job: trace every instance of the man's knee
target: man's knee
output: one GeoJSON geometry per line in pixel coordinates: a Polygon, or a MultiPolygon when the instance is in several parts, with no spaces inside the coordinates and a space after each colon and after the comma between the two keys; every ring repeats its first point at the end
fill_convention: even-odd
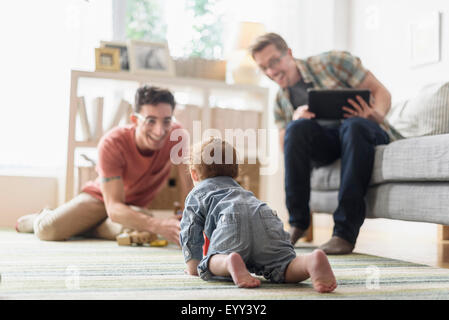
{"type": "Polygon", "coordinates": [[[41,240],[48,241],[60,241],[65,240],[64,238],[53,224],[47,223],[44,221],[37,218],[34,224],[34,233],[37,238],[41,240]]]}
{"type": "Polygon", "coordinates": [[[357,117],[347,118],[349,119],[344,120],[340,127],[340,136],[342,139],[347,138],[352,139],[356,139],[370,136],[371,128],[371,121],[366,119],[357,117]]]}
{"type": "Polygon", "coordinates": [[[368,129],[371,121],[367,119],[359,117],[354,117],[346,119],[341,123],[340,130],[351,129],[360,130],[364,130],[368,129]]]}
{"type": "Polygon", "coordinates": [[[45,226],[41,227],[35,229],[34,232],[35,235],[38,239],[46,241],[59,241],[64,240],[64,239],[60,237],[54,227],[50,225],[45,226]]]}
{"type": "Polygon", "coordinates": [[[316,130],[316,128],[318,125],[315,120],[307,119],[301,119],[293,121],[292,121],[287,125],[285,135],[285,141],[292,140],[304,139],[308,137],[312,132],[316,130]]]}

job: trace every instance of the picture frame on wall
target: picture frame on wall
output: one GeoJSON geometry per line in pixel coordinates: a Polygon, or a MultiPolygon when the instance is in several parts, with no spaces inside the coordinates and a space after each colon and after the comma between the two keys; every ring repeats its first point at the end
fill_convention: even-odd
{"type": "Polygon", "coordinates": [[[439,62],[441,58],[441,37],[440,33],[441,25],[441,12],[430,12],[422,15],[415,21],[410,24],[411,66],[415,67],[439,62]]]}
{"type": "Polygon", "coordinates": [[[105,41],[101,41],[100,43],[100,47],[105,48],[115,48],[119,49],[120,53],[120,70],[123,71],[129,71],[129,60],[128,47],[127,43],[123,42],[105,41]]]}
{"type": "Polygon", "coordinates": [[[159,76],[174,76],[175,72],[174,63],[170,55],[167,43],[150,42],[137,40],[131,40],[129,45],[130,71],[133,73],[145,74],[159,76]]]}
{"type": "Polygon", "coordinates": [[[95,53],[96,71],[120,71],[120,50],[116,48],[95,48],[95,53]]]}

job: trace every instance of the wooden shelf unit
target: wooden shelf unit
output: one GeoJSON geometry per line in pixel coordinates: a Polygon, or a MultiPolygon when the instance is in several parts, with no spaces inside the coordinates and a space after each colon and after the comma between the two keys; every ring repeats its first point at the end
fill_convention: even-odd
{"type": "MultiPolygon", "coordinates": [[[[95,137],[90,141],[82,141],[76,140],[78,107],[80,95],[79,88],[79,83],[81,79],[112,80],[136,83],[136,88],[145,84],[149,84],[170,89],[175,94],[183,89],[193,90],[201,93],[202,103],[198,106],[202,108],[201,116],[201,125],[202,131],[212,128],[211,109],[215,107],[222,107],[216,97],[225,96],[229,97],[240,96],[251,106],[248,108],[241,108],[243,110],[253,110],[260,113],[259,127],[255,129],[267,128],[268,115],[269,95],[268,89],[262,87],[250,85],[233,85],[227,84],[221,81],[205,79],[174,77],[151,76],[126,72],[95,72],[71,70],[71,78],[68,144],[66,170],[65,201],[68,201],[74,197],[75,193],[74,182],[75,184],[75,150],[79,148],[96,148],[101,135],[95,137]]],[[[239,109],[241,107],[236,108],[231,106],[231,109],[239,109]]]]}

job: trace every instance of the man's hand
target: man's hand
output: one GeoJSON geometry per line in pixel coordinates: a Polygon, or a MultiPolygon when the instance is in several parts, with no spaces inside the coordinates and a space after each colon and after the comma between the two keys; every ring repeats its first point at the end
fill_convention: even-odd
{"type": "Polygon", "coordinates": [[[153,224],[152,228],[151,228],[153,232],[159,234],[167,240],[175,243],[180,246],[179,234],[180,236],[180,221],[175,217],[171,218],[153,218],[152,222],[153,224]]]}
{"type": "Polygon", "coordinates": [[[129,205],[125,204],[125,195],[123,183],[121,179],[115,179],[101,184],[101,188],[107,212],[112,221],[122,224],[124,227],[141,231],[149,231],[162,236],[167,240],[175,243],[179,245],[180,222],[176,217],[168,218],[161,218],[151,217],[138,211],[132,209],[129,205]]]}
{"type": "Polygon", "coordinates": [[[353,109],[346,106],[341,107],[347,113],[343,113],[345,118],[358,117],[365,118],[380,124],[384,121],[384,117],[370,104],[367,103],[360,95],[356,95],[357,102],[352,99],[348,99],[348,103],[353,106],[353,109]]]}
{"type": "Polygon", "coordinates": [[[306,119],[311,119],[315,118],[315,114],[309,111],[308,109],[309,109],[308,105],[304,105],[297,107],[297,108],[294,112],[292,118],[293,120],[306,119]]]}
{"type": "Polygon", "coordinates": [[[371,91],[372,99],[367,104],[361,97],[357,97],[358,102],[353,100],[349,103],[357,110],[350,110],[343,108],[348,114],[347,118],[357,116],[369,119],[379,124],[383,123],[385,117],[390,109],[391,103],[391,95],[385,87],[369,70],[363,81],[355,88],[360,89],[367,89],[371,91]]]}

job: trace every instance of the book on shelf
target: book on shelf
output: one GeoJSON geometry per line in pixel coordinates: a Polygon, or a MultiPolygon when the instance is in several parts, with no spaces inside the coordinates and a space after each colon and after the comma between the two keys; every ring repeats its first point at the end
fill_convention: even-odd
{"type": "Polygon", "coordinates": [[[120,102],[120,103],[112,120],[108,126],[106,130],[107,131],[119,125],[122,119],[125,118],[127,123],[129,122],[129,118],[132,112],[132,105],[125,100],[123,98],[120,102]]]}
{"type": "Polygon", "coordinates": [[[103,134],[103,104],[104,100],[103,97],[98,97],[94,99],[92,106],[92,130],[91,130],[94,141],[98,141],[101,137],[103,134]]]}
{"type": "Polygon", "coordinates": [[[85,101],[84,97],[78,97],[77,100],[77,114],[80,122],[81,130],[83,138],[83,141],[90,141],[92,138],[91,134],[90,129],[87,112],[86,109],[85,101]]]}

